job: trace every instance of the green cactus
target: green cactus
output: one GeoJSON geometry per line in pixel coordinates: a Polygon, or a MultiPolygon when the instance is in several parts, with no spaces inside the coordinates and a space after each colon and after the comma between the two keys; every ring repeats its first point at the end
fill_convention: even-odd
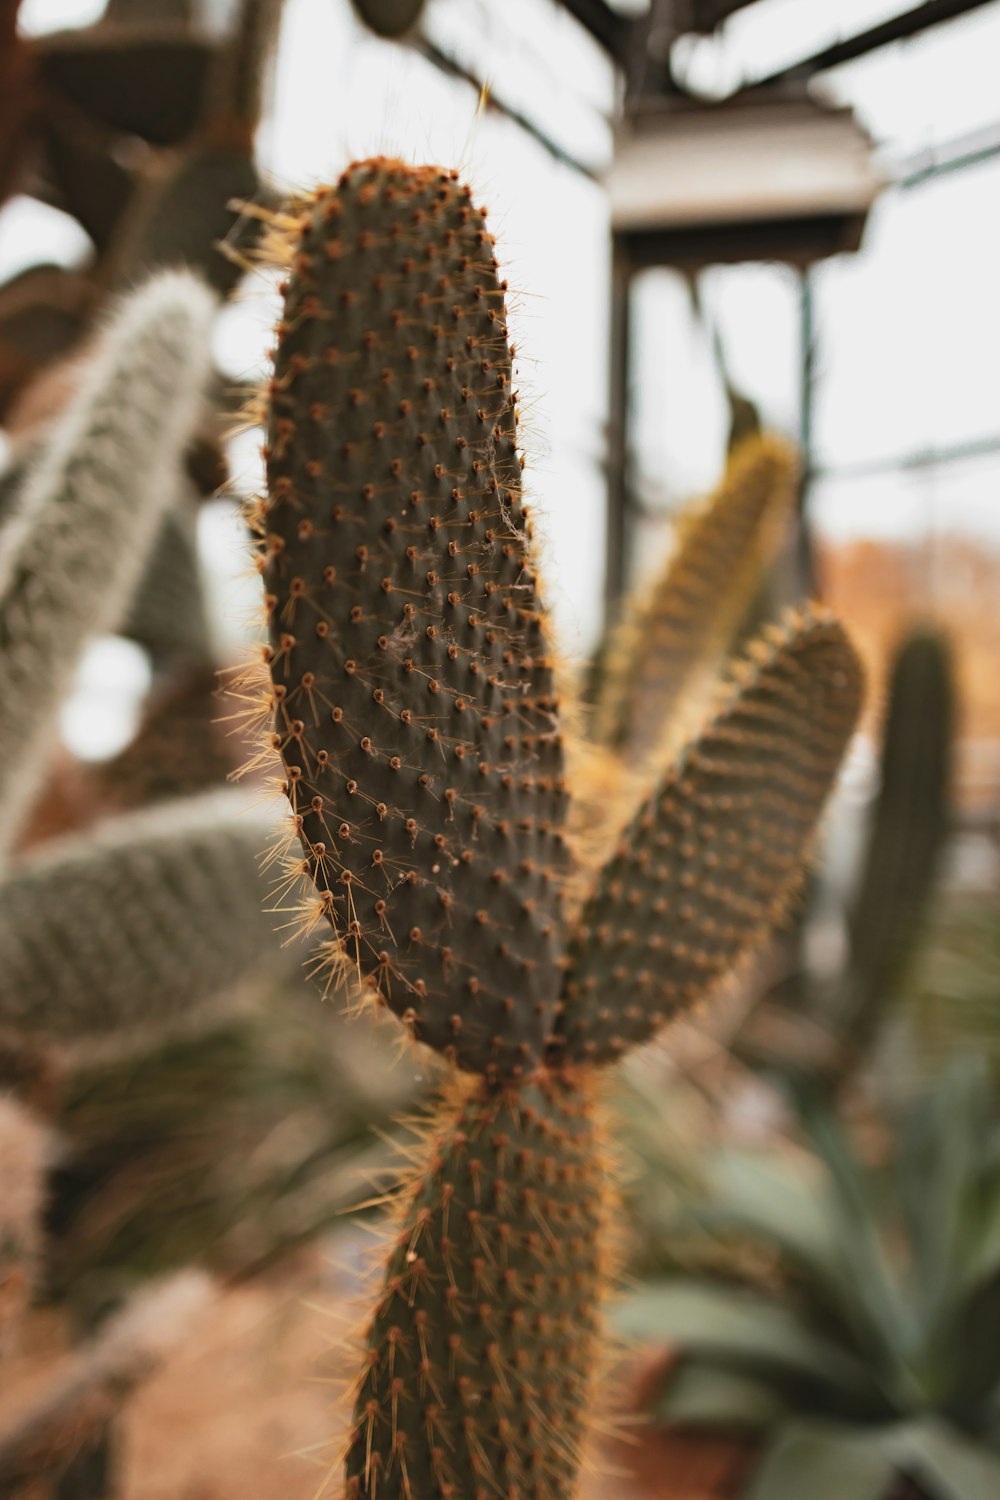
{"type": "Polygon", "coordinates": [[[266,718],[304,855],[308,922],[324,915],[333,927],[333,961],[465,1073],[401,1204],[380,1295],[364,1336],[346,1464],[347,1500],[568,1500],[575,1487],[602,1301],[610,1278],[608,1176],[590,1064],[652,1034],[671,1008],[691,1003],[759,940],[792,891],[861,700],[861,665],[838,625],[822,612],[805,612],[755,649],[723,710],[627,831],[611,871],[587,875],[571,859],[557,698],[523,507],[504,293],[484,216],[454,173],[379,160],[359,164],[277,221],[266,254],[286,272],[267,420],[268,493],[255,512],[269,631],[266,718]],[[645,968],[670,959],[664,983],[635,984],[645,968]],[[606,918],[607,933],[585,933],[594,912],[606,918]],[[625,1007],[622,1024],[605,1022],[605,1008],[625,1007]]]}
{"type": "Polygon", "coordinates": [[[205,287],[185,273],[162,274],[124,300],[105,332],[103,342],[52,434],[43,456],[24,481],[17,511],[7,526],[0,577],[0,848],[9,843],[31,807],[32,794],[43,782],[56,711],[67,691],[87,640],[119,624],[179,481],[180,456],[198,415],[209,358],[208,338],[214,303],[205,287]]]}
{"type": "Polygon", "coordinates": [[[649,1038],[676,1013],[686,1009],[764,942],[796,894],[812,831],[858,713],[858,694],[839,625],[821,610],[811,610],[769,629],[739,671],[726,704],[685,751],[629,824],[585,905],[569,947],[564,1012],[556,1034],[568,1058],[602,1062],[649,1038]]]}
{"type": "Polygon", "coordinates": [[[272,824],[266,816],[248,811],[244,798],[231,790],[161,804],[155,808],[111,819],[90,832],[50,841],[12,863],[0,881],[0,1023],[24,1035],[65,1042],[122,1033],[130,1028],[166,1028],[190,1016],[242,980],[293,970],[302,963],[303,950],[283,949],[273,929],[276,919],[260,913],[269,885],[258,869],[260,849],[272,824]]]}
{"type": "Polygon", "coordinates": [[[35,1284],[41,1244],[41,1219],[44,1202],[44,1183],[48,1143],[44,1126],[13,1095],[0,1091],[0,1183],[3,1189],[0,1199],[0,1364],[16,1343],[21,1323],[35,1284]]]}
{"type": "Polygon", "coordinates": [[[951,824],[951,764],[956,718],[951,653],[947,639],[937,629],[918,627],[899,643],[892,665],[880,763],[880,782],[863,869],[849,910],[849,972],[845,979],[848,1003],[841,1009],[836,1028],[850,1052],[863,1052],[884,1009],[907,981],[909,964],[918,941],[951,824]]]}
{"type": "Polygon", "coordinates": [[[597,739],[629,760],[639,760],[658,749],[662,736],[697,674],[726,645],[746,609],[792,514],[797,482],[797,465],[793,449],[779,437],[754,435],[737,444],[720,485],[704,503],[682,518],[677,546],[653,586],[636,601],[610,639],[601,668],[601,688],[594,711],[597,739]]]}
{"type": "Polygon", "coordinates": [[[951,823],[951,766],[955,721],[953,672],[948,640],[935,628],[918,626],[901,639],[892,662],[880,760],[880,780],[861,868],[847,907],[847,956],[838,974],[824,980],[811,975],[803,948],[804,921],[798,924],[790,943],[790,970],[751,1013],[734,1050],[751,1067],[771,1072],[792,1083],[806,1079],[828,1091],[843,1088],[863,1063],[906,982],[922,932],[951,823]]]}

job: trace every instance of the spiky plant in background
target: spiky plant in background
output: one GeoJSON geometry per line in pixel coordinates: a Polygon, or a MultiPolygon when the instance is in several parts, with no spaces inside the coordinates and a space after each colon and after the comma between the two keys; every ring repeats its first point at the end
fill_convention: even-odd
{"type": "Polygon", "coordinates": [[[684,696],[702,670],[714,668],[751,600],[791,520],[797,484],[797,463],[791,446],[772,435],[743,438],[732,452],[723,481],[704,503],[682,514],[677,541],[660,576],[627,607],[624,618],[600,653],[594,719],[596,738],[627,761],[641,760],[659,748],[664,731],[675,725],[684,696]]]}
{"type": "Polygon", "coordinates": [[[267,840],[271,820],[251,811],[238,793],[222,790],[109,820],[92,831],[49,842],[18,860],[0,882],[0,1023],[25,1034],[71,1043],[102,1036],[127,1037],[131,1030],[168,1031],[226,993],[241,978],[293,970],[303,961],[301,952],[282,952],[279,938],[258,910],[269,886],[257,867],[260,848],[267,840]]]}
{"type": "Polygon", "coordinates": [[[823,612],[802,611],[754,647],[718,713],[638,809],[604,871],[578,871],[566,834],[569,807],[553,662],[537,588],[522,490],[504,292],[484,215],[454,173],[382,160],[359,164],[278,221],[268,253],[286,272],[268,414],[267,495],[256,515],[269,628],[267,714],[312,894],[305,920],[333,925],[332,962],[457,1067],[453,1089],[411,1183],[403,1191],[377,1304],[363,1336],[345,1488],[351,1498],[570,1496],[575,1486],[600,1317],[610,1273],[608,1181],[595,1064],[611,1062],[708,991],[763,938],[796,890],[815,824],[859,710],[861,669],[839,626],[823,612]]]}
{"type": "Polygon", "coordinates": [[[675,1361],[660,1383],[650,1415],[665,1428],[754,1437],[743,1493],[750,1500],[794,1500],[807,1493],[817,1500],[990,1500],[1000,1489],[1000,1448],[996,1404],[1000,1365],[996,1334],[1000,1265],[1000,1187],[996,1091],[980,1062],[954,1062],[945,1077],[890,1119],[888,1150],[859,1150],[827,1101],[799,1092],[797,1116],[807,1153],[720,1150],[702,1165],[703,1195],[695,1210],[677,1215],[659,1246],[665,1262],[669,1245],[698,1234],[729,1244],[726,1278],[668,1274],[663,1263],[618,1311],[625,1334],[671,1347],[675,1361]],[[742,1261],[732,1255],[733,1243],[743,1246],[742,1261]]]}
{"type": "Polygon", "coordinates": [[[790,972],[764,997],[735,1041],[735,1050],[746,1062],[793,1082],[804,1077],[832,1091],[842,1088],[865,1062],[911,977],[953,822],[952,779],[956,710],[951,649],[946,635],[932,626],[915,626],[899,642],[892,661],[882,737],[878,786],[858,874],[844,903],[845,957],[836,974],[820,978],[812,974],[802,945],[809,914],[801,921],[791,947],[790,972]]]}
{"type": "Polygon", "coordinates": [[[32,794],[42,785],[55,712],[66,694],[88,638],[112,630],[123,614],[159,528],[180,484],[178,457],[198,415],[209,361],[208,334],[215,302],[208,291],[186,272],[162,275],[122,304],[93,362],[39,462],[28,474],[6,533],[0,575],[0,838],[7,847],[30,810],[32,794]]]}

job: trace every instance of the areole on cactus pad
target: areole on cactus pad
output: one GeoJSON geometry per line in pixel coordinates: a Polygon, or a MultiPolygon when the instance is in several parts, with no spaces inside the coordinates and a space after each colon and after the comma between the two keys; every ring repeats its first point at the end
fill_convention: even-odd
{"type": "Polygon", "coordinates": [[[315,904],[332,926],[338,963],[462,1072],[422,1165],[402,1193],[381,1291],[361,1344],[345,1484],[351,1500],[568,1500],[576,1486],[602,1301],[611,1280],[607,1165],[595,1108],[596,1063],[612,1060],[704,993],[762,940],[794,888],[861,701],[861,666],[838,624],[823,611],[804,609],[758,645],[715,720],[627,828],[607,872],[577,869],[566,833],[568,802],[556,690],[522,496],[504,293],[484,215],[452,172],[381,159],[360,163],[276,221],[266,253],[284,269],[284,304],[268,393],[267,490],[255,513],[269,627],[267,716],[315,904]]]}

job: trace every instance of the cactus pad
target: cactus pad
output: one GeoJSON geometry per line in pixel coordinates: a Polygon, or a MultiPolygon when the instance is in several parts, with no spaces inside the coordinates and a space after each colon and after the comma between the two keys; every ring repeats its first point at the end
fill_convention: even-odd
{"type": "Polygon", "coordinates": [[[321,190],[289,224],[277,257],[286,265],[285,300],[269,394],[268,494],[260,515],[275,737],[307,865],[346,962],[423,1039],[469,1071],[515,1078],[537,1062],[557,995],[562,942],[561,891],[565,869],[563,757],[547,642],[527,550],[531,533],[522,503],[504,294],[484,217],[454,173],[376,159],[351,168],[335,189],[321,190]]]}
{"type": "Polygon", "coordinates": [[[162,803],[154,809],[107,819],[97,831],[54,839],[11,864],[0,881],[0,1022],[23,1035],[38,1035],[65,1042],[112,1034],[133,1027],[169,1027],[217,999],[218,993],[243,981],[294,970],[302,961],[302,951],[282,950],[274,929],[276,918],[261,911],[269,886],[258,870],[259,852],[272,830],[270,818],[248,812],[244,799],[230,790],[162,803]]]}
{"type": "Polygon", "coordinates": [[[606,685],[598,709],[598,732],[605,742],[630,756],[640,757],[655,749],[689,681],[711,652],[724,646],[775,547],[795,496],[796,462],[793,449],[778,437],[754,437],[739,443],[719,488],[689,517],[682,520],[679,542],[664,571],[617,631],[602,674],[606,685]]]}
{"type": "Polygon", "coordinates": [[[740,669],[730,699],[633,818],[587,903],[569,949],[569,968],[556,1041],[568,1060],[604,1062],[653,1035],[675,1012],[688,1008],[763,940],[796,890],[818,818],[858,715],[863,684],[860,661],[836,620],[816,608],[769,630],[740,669]]]}
{"type": "Polygon", "coordinates": [[[372,1323],[365,1338],[364,1372],[359,1383],[347,1461],[346,1500],[569,1500],[575,1488],[587,1393],[595,1359],[600,1305],[608,1277],[602,1233],[606,1172],[590,1097],[567,1080],[548,1076],[516,1091],[477,1082],[433,1145],[429,1162],[405,1205],[372,1323]]]}

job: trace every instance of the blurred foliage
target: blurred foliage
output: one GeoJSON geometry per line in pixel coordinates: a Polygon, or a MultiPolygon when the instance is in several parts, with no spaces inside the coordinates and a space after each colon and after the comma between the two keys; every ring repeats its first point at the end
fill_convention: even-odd
{"type": "Polygon", "coordinates": [[[668,1344],[676,1357],[652,1413],[665,1426],[757,1434],[761,1453],[746,1491],[748,1500],[846,1500],[889,1500],[906,1478],[926,1500],[990,1500],[1000,1488],[1000,1129],[995,1088],[980,1060],[962,1060],[884,1126],[851,1135],[820,1095],[800,1090],[796,1109],[804,1150],[787,1146],[760,1152],[724,1148],[710,1154],[703,1165],[701,1201],[680,1210],[665,1238],[696,1235],[743,1247],[743,1257],[727,1254],[725,1274],[677,1275],[672,1244],[663,1251],[668,1276],[652,1276],[620,1309],[619,1328],[629,1337],[668,1344]]]}
{"type": "Polygon", "coordinates": [[[393,1049],[382,1031],[352,1026],[314,995],[276,992],[194,1036],[176,1038],[129,1061],[83,1064],[68,1077],[58,1123],[63,1148],[49,1196],[50,1292],[71,1296],[107,1278],[133,1278],[200,1263],[229,1275],[247,1275],[328,1229],[370,1195],[393,1153],[383,1136],[398,1116],[415,1108],[427,1081],[426,1068],[391,1065],[393,1049]]]}

